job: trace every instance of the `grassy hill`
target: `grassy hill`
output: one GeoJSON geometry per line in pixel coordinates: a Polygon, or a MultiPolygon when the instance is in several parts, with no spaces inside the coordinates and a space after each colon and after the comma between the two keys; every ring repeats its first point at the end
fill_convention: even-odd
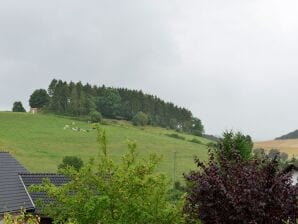
{"type": "Polygon", "coordinates": [[[269,150],[273,148],[276,149],[280,150],[282,152],[286,152],[289,156],[290,157],[293,155],[298,156],[298,139],[291,139],[287,140],[275,140],[258,142],[254,143],[254,148],[263,148],[268,151],[269,150]]]}
{"type": "MultiPolygon", "coordinates": [[[[0,149],[9,151],[28,169],[33,172],[57,172],[57,166],[61,161],[64,156],[74,155],[80,157],[86,161],[91,157],[98,155],[98,147],[96,143],[96,134],[91,125],[86,122],[75,120],[74,119],[43,114],[34,115],[26,113],[0,112],[0,149]],[[73,131],[77,128],[91,131],[88,132],[82,131],[73,131]]],[[[173,131],[150,126],[144,127],[134,127],[129,122],[112,120],[107,120],[108,124],[103,126],[106,130],[108,139],[108,152],[113,158],[118,159],[127,150],[126,143],[126,139],[136,141],[138,152],[142,157],[146,156],[151,153],[156,153],[163,158],[159,170],[166,173],[171,179],[173,176],[174,152],[177,151],[177,158],[176,162],[177,170],[177,179],[182,178],[182,173],[194,168],[193,156],[197,156],[202,159],[207,159],[207,148],[205,144],[211,141],[204,138],[194,137],[199,140],[204,144],[188,142],[195,136],[180,134],[186,140],[176,139],[166,135],[176,133],[173,131]]]]}

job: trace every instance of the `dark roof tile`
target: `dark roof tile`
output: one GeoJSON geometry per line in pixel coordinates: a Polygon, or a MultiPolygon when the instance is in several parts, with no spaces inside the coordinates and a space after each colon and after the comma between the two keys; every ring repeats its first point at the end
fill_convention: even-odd
{"type": "MultiPolygon", "coordinates": [[[[48,179],[51,183],[57,186],[60,186],[65,184],[71,180],[63,175],[50,173],[20,173],[19,175],[27,189],[31,186],[41,184],[44,179],[48,179]]],[[[41,200],[45,203],[49,203],[53,201],[43,192],[29,192],[30,196],[35,204],[38,200],[41,200]]],[[[40,208],[36,207],[35,213],[40,214],[41,214],[40,208]]]]}
{"type": "Polygon", "coordinates": [[[28,171],[14,158],[7,152],[0,152],[0,214],[3,214],[5,212],[13,212],[18,211],[22,208],[28,210],[34,209],[34,206],[20,179],[18,175],[20,172],[24,173],[28,173],[28,171]]]}

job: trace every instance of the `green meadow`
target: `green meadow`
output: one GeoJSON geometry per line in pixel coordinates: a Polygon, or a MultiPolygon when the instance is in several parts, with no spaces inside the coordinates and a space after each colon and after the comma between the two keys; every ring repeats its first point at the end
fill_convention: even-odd
{"type": "MultiPolygon", "coordinates": [[[[96,133],[91,124],[87,122],[65,117],[46,114],[40,114],[36,115],[24,113],[0,112],[0,149],[3,151],[8,151],[12,154],[31,172],[57,172],[57,166],[62,160],[63,156],[80,156],[85,162],[91,157],[97,156],[99,152],[98,144],[96,142],[96,133]]],[[[151,153],[155,153],[163,158],[157,170],[163,172],[172,179],[174,174],[174,155],[176,151],[176,179],[181,179],[184,172],[187,172],[195,167],[194,160],[195,156],[203,160],[207,160],[207,148],[206,144],[211,141],[206,139],[185,134],[178,133],[185,138],[185,140],[173,138],[166,135],[176,133],[173,131],[152,126],[140,127],[136,127],[125,121],[109,120],[105,120],[106,124],[101,126],[106,130],[108,142],[108,152],[111,157],[117,161],[127,150],[127,140],[135,141],[137,144],[137,151],[141,157],[145,158],[151,153]],[[200,140],[202,144],[188,142],[194,138],[200,140]]]]}

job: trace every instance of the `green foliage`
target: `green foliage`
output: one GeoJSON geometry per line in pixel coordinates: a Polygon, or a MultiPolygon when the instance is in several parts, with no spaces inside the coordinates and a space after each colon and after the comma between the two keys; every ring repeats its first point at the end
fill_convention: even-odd
{"type": "Polygon", "coordinates": [[[96,224],[100,223],[105,224],[141,223],[160,224],[176,224],[183,223],[184,219],[181,213],[181,205],[175,206],[170,203],[166,200],[166,196],[168,183],[164,175],[156,174],[155,171],[160,159],[155,155],[150,155],[148,159],[144,160],[139,160],[136,151],[136,143],[128,142],[129,151],[123,155],[120,163],[115,163],[108,155],[106,149],[106,139],[105,134],[101,128],[97,126],[98,136],[98,140],[102,151],[96,159],[92,159],[81,169],[77,172],[68,168],[63,172],[72,179],[69,183],[60,187],[56,187],[48,181],[39,186],[34,186],[31,190],[39,192],[42,191],[47,193],[50,198],[54,199],[52,203],[48,204],[43,204],[44,213],[55,219],[55,223],[60,223],[66,220],[81,224],[96,224]]]}
{"type": "Polygon", "coordinates": [[[287,153],[283,152],[280,154],[280,157],[281,161],[285,162],[286,161],[287,161],[289,156],[288,155],[287,153]]]}
{"type": "Polygon", "coordinates": [[[257,148],[253,150],[253,153],[256,158],[264,158],[266,155],[265,150],[262,148],[257,148]]]}
{"type": "Polygon", "coordinates": [[[205,145],[209,148],[207,149],[213,149],[217,147],[217,144],[213,142],[209,142],[205,145]]]}
{"type": "Polygon", "coordinates": [[[170,134],[166,134],[166,136],[173,138],[180,139],[181,140],[185,140],[185,137],[180,135],[176,133],[172,133],[170,134]]]}
{"type": "Polygon", "coordinates": [[[97,131],[97,142],[99,146],[99,150],[100,148],[101,150],[105,157],[106,155],[107,157],[107,142],[106,133],[105,129],[100,128],[100,126],[99,125],[95,125],[95,127],[97,131]]]}
{"type": "Polygon", "coordinates": [[[251,158],[252,154],[253,144],[251,137],[248,135],[244,136],[241,132],[233,133],[232,131],[228,131],[223,133],[223,139],[220,140],[218,144],[218,150],[223,151],[228,159],[232,159],[232,155],[235,150],[239,152],[240,156],[243,160],[247,160],[251,158]]]}
{"type": "Polygon", "coordinates": [[[221,139],[216,136],[208,134],[210,135],[207,134],[203,134],[202,137],[203,137],[210,140],[210,141],[217,142],[221,139]]]}
{"type": "Polygon", "coordinates": [[[194,135],[198,136],[202,136],[204,132],[204,127],[200,119],[196,118],[192,118],[192,125],[191,130],[190,132],[194,135]]]}
{"type": "Polygon", "coordinates": [[[178,181],[177,180],[174,184],[173,188],[170,189],[167,193],[168,200],[172,202],[173,203],[178,203],[182,200],[183,200],[186,194],[186,193],[189,189],[185,186],[181,185],[182,184],[178,181]]]}
{"type": "Polygon", "coordinates": [[[37,216],[31,214],[27,214],[23,209],[19,215],[12,215],[8,213],[5,213],[4,216],[4,224],[39,224],[40,222],[40,218],[37,216]]]}
{"type": "MultiPolygon", "coordinates": [[[[94,97],[84,91],[84,87],[80,82],[76,84],[70,83],[68,90],[70,96],[69,98],[69,102],[67,103],[66,112],[72,115],[79,116],[86,115],[91,112],[95,111],[96,106],[94,101],[94,97]]],[[[63,87],[67,89],[67,86],[63,87]]]]}
{"type": "Polygon", "coordinates": [[[66,169],[68,167],[72,167],[76,170],[78,171],[83,165],[83,163],[82,159],[76,156],[65,156],[62,161],[62,162],[58,167],[58,169],[66,169]]]}
{"type": "Polygon", "coordinates": [[[61,115],[82,116],[90,115],[90,112],[96,110],[101,113],[104,117],[108,118],[124,120],[132,120],[136,114],[141,111],[147,115],[146,122],[140,122],[143,123],[149,123],[150,125],[173,129],[193,134],[193,135],[202,136],[204,129],[200,119],[193,117],[191,111],[177,106],[172,103],[168,103],[155,96],[143,93],[142,91],[132,90],[121,88],[114,88],[102,86],[92,86],[88,83],[84,85],[80,82],[76,83],[70,82],[68,83],[61,80],[53,79],[49,86],[48,91],[50,99],[49,105],[47,108],[50,112],[61,115]]]}
{"type": "Polygon", "coordinates": [[[202,142],[196,138],[191,138],[193,139],[189,140],[190,142],[198,144],[202,144],[202,142]]]}
{"type": "Polygon", "coordinates": [[[118,114],[119,116],[119,112],[121,104],[121,98],[117,90],[116,89],[108,88],[104,88],[100,97],[98,97],[97,106],[97,110],[101,112],[104,116],[110,118],[115,118],[118,114]]]}
{"type": "Polygon", "coordinates": [[[14,102],[12,110],[14,112],[26,112],[26,111],[21,102],[19,101],[15,101],[17,102],[14,102]]]}
{"type": "Polygon", "coordinates": [[[49,112],[50,111],[54,113],[66,115],[77,116],[89,115],[90,112],[96,110],[94,91],[90,85],[84,85],[80,82],[76,83],[70,82],[69,84],[60,80],[59,81],[54,79],[49,86],[48,91],[50,98],[49,112]]]}
{"type": "Polygon", "coordinates": [[[141,111],[140,111],[133,117],[132,122],[135,126],[144,126],[148,124],[149,120],[149,119],[148,115],[141,111]]]}
{"type": "Polygon", "coordinates": [[[90,119],[92,123],[98,123],[102,121],[102,116],[100,112],[96,111],[91,111],[90,114],[90,119]]]}
{"type": "Polygon", "coordinates": [[[49,96],[46,90],[42,89],[37,89],[39,90],[35,90],[30,97],[29,102],[31,108],[43,108],[43,107],[48,105],[49,101],[49,96]]]}
{"type": "Polygon", "coordinates": [[[277,149],[272,149],[268,152],[268,156],[266,153],[264,149],[262,148],[257,148],[255,149],[254,149],[253,153],[256,158],[265,158],[267,156],[271,159],[277,158],[282,162],[287,162],[289,157],[287,153],[283,152],[281,152],[277,149]]]}
{"type": "Polygon", "coordinates": [[[292,164],[296,167],[298,167],[298,158],[293,156],[288,162],[290,164],[292,164]]]}

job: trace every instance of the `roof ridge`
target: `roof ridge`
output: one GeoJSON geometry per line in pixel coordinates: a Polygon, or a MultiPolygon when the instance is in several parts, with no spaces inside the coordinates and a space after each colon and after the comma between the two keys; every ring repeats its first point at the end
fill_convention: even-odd
{"type": "Polygon", "coordinates": [[[28,190],[25,185],[22,178],[21,177],[20,175],[19,178],[25,191],[27,195],[30,200],[30,201],[34,208],[36,208],[36,207],[33,201],[31,196],[28,191],[28,190]]]}

